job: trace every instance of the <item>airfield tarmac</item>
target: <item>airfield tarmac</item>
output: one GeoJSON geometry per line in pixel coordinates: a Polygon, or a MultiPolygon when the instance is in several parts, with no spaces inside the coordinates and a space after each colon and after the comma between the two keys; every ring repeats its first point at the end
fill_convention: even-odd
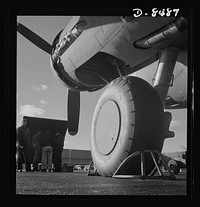
{"type": "Polygon", "coordinates": [[[187,192],[186,183],[186,173],[180,173],[177,175],[175,180],[159,179],[150,179],[140,180],[142,179],[129,178],[123,179],[98,176],[87,176],[87,172],[62,172],[58,173],[54,172],[50,173],[38,172],[16,172],[16,195],[100,195],[129,195],[150,196],[154,195],[181,196],[186,196],[187,192]]]}

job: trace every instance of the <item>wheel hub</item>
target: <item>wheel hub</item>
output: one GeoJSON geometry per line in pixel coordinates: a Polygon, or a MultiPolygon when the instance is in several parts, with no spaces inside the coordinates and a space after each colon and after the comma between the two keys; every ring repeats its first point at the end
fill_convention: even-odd
{"type": "Polygon", "coordinates": [[[112,100],[108,100],[110,101],[105,102],[101,108],[100,109],[97,120],[96,127],[96,141],[97,147],[100,153],[104,155],[107,155],[111,153],[115,147],[116,144],[118,140],[120,130],[121,122],[120,112],[118,106],[116,102],[112,100]]]}

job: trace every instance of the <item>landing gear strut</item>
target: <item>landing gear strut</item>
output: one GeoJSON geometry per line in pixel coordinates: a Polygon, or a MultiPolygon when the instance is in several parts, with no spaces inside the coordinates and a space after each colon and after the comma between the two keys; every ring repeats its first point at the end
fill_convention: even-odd
{"type": "Polygon", "coordinates": [[[167,48],[162,51],[160,59],[157,70],[155,75],[154,80],[153,86],[159,95],[162,103],[163,103],[163,107],[164,106],[166,98],[170,84],[173,74],[175,64],[177,59],[178,53],[178,49],[176,48],[167,48]]]}
{"type": "MultiPolygon", "coordinates": [[[[165,101],[167,96],[168,90],[170,86],[173,75],[173,73],[179,50],[176,48],[167,48],[162,51],[160,59],[157,70],[155,75],[154,80],[153,86],[159,95],[161,101],[163,105],[163,108],[165,105],[165,101]]],[[[169,112],[165,112],[165,138],[172,137],[174,137],[174,132],[170,131],[169,132],[170,123],[172,119],[171,113],[169,112]]]]}

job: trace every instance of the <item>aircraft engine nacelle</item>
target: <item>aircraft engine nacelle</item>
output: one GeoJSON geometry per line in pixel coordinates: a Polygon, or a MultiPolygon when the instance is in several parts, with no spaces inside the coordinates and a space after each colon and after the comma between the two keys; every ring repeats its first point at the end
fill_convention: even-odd
{"type": "MultiPolygon", "coordinates": [[[[54,40],[52,45],[51,64],[54,74],[56,71],[56,76],[58,76],[61,81],[70,89],[76,91],[93,91],[101,89],[103,87],[119,76],[119,72],[117,71],[116,66],[113,62],[115,59],[121,67],[124,63],[122,61],[111,55],[103,52],[98,52],[83,64],[77,68],[71,69],[69,65],[63,63],[66,59],[70,58],[64,54],[67,49],[74,41],[74,37],[70,40],[66,40],[65,35],[63,39],[62,31],[58,33],[58,34],[54,40]]],[[[78,32],[75,34],[80,35],[78,32]]]]}

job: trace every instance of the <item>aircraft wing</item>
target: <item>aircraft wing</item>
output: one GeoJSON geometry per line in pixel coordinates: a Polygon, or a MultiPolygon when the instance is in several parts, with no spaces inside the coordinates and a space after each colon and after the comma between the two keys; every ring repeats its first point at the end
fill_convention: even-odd
{"type": "Polygon", "coordinates": [[[85,27],[84,25],[84,30],[85,30],[97,27],[103,25],[114,23],[122,21],[120,17],[121,16],[111,16],[103,17],[103,18],[99,16],[73,16],[69,22],[66,26],[61,35],[61,38],[67,33],[71,31],[76,24],[81,21],[85,21],[86,23],[85,27]]]}
{"type": "Polygon", "coordinates": [[[92,28],[93,27],[97,27],[103,25],[114,23],[122,21],[122,18],[121,20],[120,16],[93,16],[94,17],[90,16],[80,16],[80,20],[85,20],[87,22],[86,29],[92,28]]]}

